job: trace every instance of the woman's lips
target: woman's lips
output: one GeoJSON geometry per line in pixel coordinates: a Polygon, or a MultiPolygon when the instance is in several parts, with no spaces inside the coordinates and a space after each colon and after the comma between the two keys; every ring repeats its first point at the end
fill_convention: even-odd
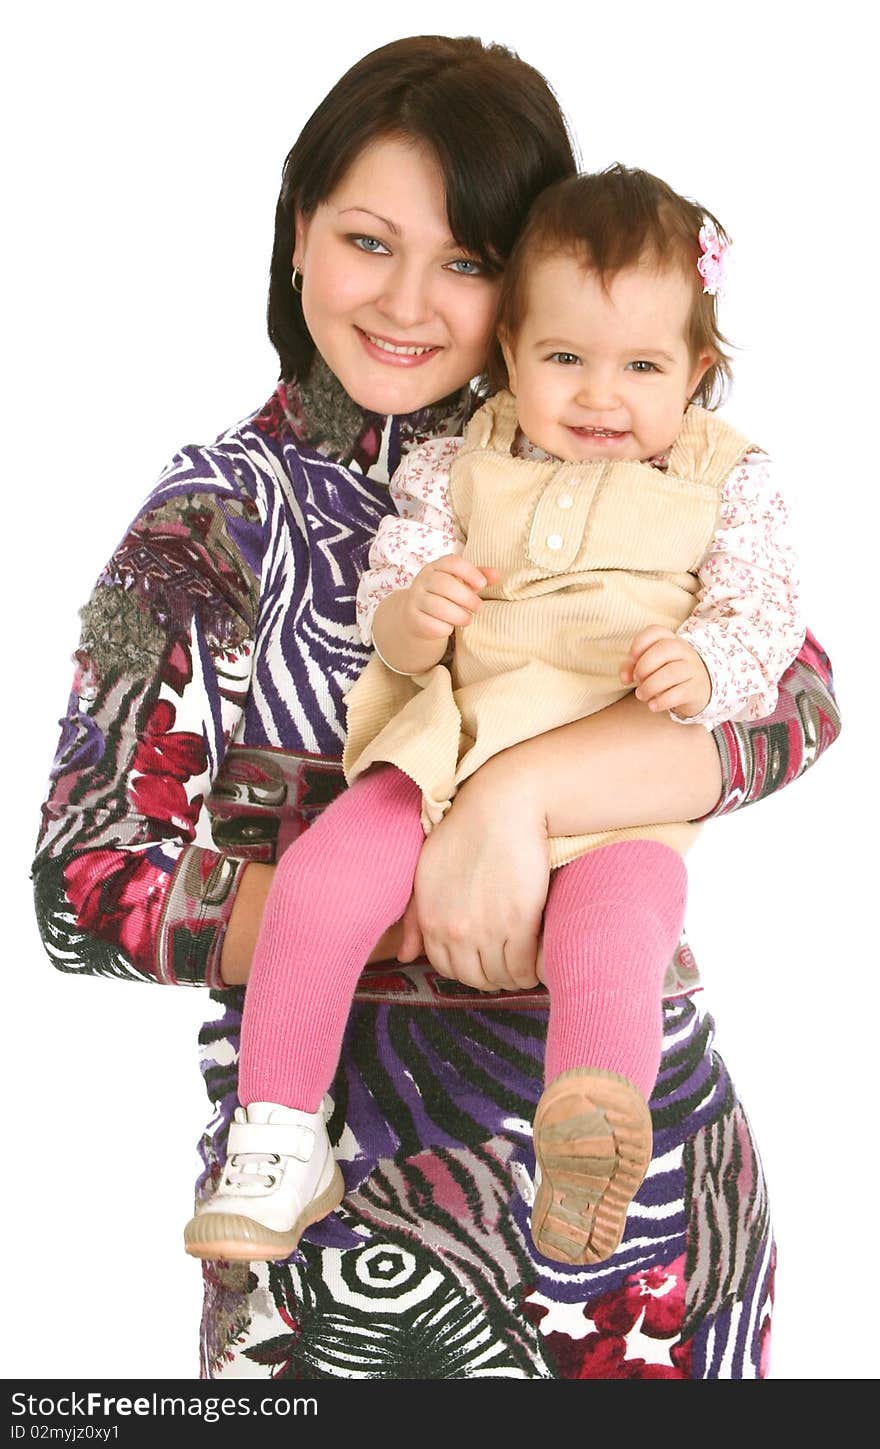
{"type": "Polygon", "coordinates": [[[356,325],[355,329],[365,350],[370,357],[387,365],[408,368],[418,367],[431,360],[441,349],[436,346],[399,341],[368,332],[356,325]]]}

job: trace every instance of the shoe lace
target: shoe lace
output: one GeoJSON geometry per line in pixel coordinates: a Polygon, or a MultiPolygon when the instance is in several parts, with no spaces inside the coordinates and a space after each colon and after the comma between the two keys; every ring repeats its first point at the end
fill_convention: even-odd
{"type": "Polygon", "coordinates": [[[267,1188],[275,1187],[278,1175],[269,1169],[279,1166],[281,1159],[279,1155],[253,1152],[236,1153],[226,1163],[224,1186],[229,1190],[237,1191],[261,1185],[267,1188]]]}

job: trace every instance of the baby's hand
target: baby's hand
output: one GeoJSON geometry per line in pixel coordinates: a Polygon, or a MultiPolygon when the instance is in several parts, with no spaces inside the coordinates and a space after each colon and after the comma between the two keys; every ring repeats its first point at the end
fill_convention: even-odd
{"type": "Polygon", "coordinates": [[[449,637],[456,627],[466,627],[483,606],[479,591],[498,579],[498,569],[476,566],[455,554],[448,554],[424,566],[405,592],[402,623],[416,639],[434,640],[449,637]]]}
{"type": "Polygon", "coordinates": [[[697,650],[683,638],[662,626],[650,626],[639,633],[632,642],[628,658],[619,672],[623,684],[635,684],[635,695],[653,711],[672,710],[686,719],[698,714],[708,705],[711,694],[711,679],[697,650]]]}

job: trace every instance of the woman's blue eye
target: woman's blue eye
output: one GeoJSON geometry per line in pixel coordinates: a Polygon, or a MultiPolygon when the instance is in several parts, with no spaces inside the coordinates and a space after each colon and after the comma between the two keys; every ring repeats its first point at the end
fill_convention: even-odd
{"type": "Polygon", "coordinates": [[[472,258],[460,258],[448,264],[450,269],[454,271],[459,275],[468,276],[478,276],[483,274],[483,265],[472,258]]]}
{"type": "Polygon", "coordinates": [[[355,235],[350,238],[354,244],[361,250],[369,254],[376,254],[382,251],[387,251],[385,245],[378,239],[374,237],[363,235],[355,235]]]}
{"type": "Polygon", "coordinates": [[[627,365],[629,368],[636,372],[655,372],[659,371],[657,365],[651,362],[644,360],[636,360],[627,365]]]}
{"type": "Polygon", "coordinates": [[[563,365],[574,365],[578,364],[580,360],[577,355],[569,352],[560,351],[551,354],[549,360],[561,363],[563,365]]]}

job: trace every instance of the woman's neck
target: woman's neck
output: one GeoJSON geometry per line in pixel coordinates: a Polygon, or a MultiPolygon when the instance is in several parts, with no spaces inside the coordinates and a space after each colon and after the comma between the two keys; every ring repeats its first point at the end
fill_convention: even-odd
{"type": "Polygon", "coordinates": [[[466,385],[458,393],[409,414],[395,416],[373,413],[353,401],[320,355],[316,353],[306,379],[279,383],[277,396],[290,426],[299,441],[325,456],[347,465],[354,464],[367,473],[379,459],[389,423],[396,423],[401,453],[430,438],[457,435],[478,401],[466,385]]]}

